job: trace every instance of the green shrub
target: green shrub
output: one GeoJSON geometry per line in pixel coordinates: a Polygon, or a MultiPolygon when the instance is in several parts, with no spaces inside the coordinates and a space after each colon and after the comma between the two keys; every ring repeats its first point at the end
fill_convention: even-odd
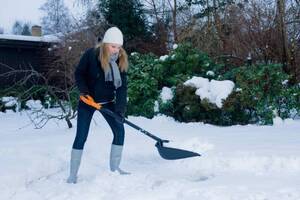
{"type": "Polygon", "coordinates": [[[188,122],[198,121],[220,125],[246,124],[250,123],[263,124],[272,124],[274,116],[277,115],[284,119],[290,117],[295,117],[300,111],[300,97],[299,86],[291,86],[284,83],[290,78],[282,69],[281,65],[272,64],[268,65],[258,65],[244,66],[231,68],[227,66],[215,64],[206,54],[194,48],[189,44],[180,44],[177,48],[173,50],[167,55],[159,58],[151,54],[146,55],[136,54],[130,56],[130,64],[128,90],[129,101],[128,104],[128,114],[150,117],[154,117],[154,105],[157,100],[159,107],[159,113],[174,117],[177,121],[188,122]],[[235,84],[234,91],[223,102],[223,107],[219,108],[205,99],[201,100],[195,93],[196,88],[189,87],[182,85],[186,81],[194,76],[218,80],[232,80],[235,84]],[[159,97],[159,93],[164,86],[174,89],[174,98],[164,103],[159,97]]]}
{"type": "Polygon", "coordinates": [[[212,61],[208,56],[208,55],[192,47],[192,45],[188,43],[184,44],[179,44],[177,48],[171,51],[169,55],[164,59],[159,59],[157,64],[160,72],[159,80],[159,84],[160,90],[164,86],[170,87],[175,86],[185,81],[189,78],[193,76],[200,76],[210,78],[214,78],[209,75],[205,74],[210,70],[214,71],[217,74],[220,66],[216,65],[212,61]]]}
{"type": "Polygon", "coordinates": [[[240,92],[233,91],[224,102],[222,109],[226,118],[228,122],[228,125],[235,124],[243,124],[243,125],[247,124],[252,121],[254,109],[252,105],[252,102],[249,102],[247,98],[246,100],[243,95],[242,96],[240,92]]]}
{"type": "Polygon", "coordinates": [[[232,115],[234,120],[242,123],[246,123],[248,118],[248,123],[271,124],[273,123],[274,111],[277,110],[280,117],[284,119],[288,117],[292,108],[295,108],[296,104],[296,98],[290,96],[291,91],[289,90],[287,85],[283,84],[290,77],[285,73],[284,73],[280,65],[270,64],[272,65],[260,65],[244,66],[233,70],[224,75],[224,77],[230,77],[236,82],[236,86],[242,90],[238,93],[234,93],[225,101],[224,110],[232,115]],[[295,99],[291,102],[291,98],[295,99]]]}
{"type": "Polygon", "coordinates": [[[70,104],[72,109],[73,110],[77,110],[78,103],[79,97],[79,90],[75,87],[73,88],[69,91],[70,104]]]}
{"type": "Polygon", "coordinates": [[[218,124],[220,123],[220,119],[221,111],[217,106],[209,102],[207,99],[201,100],[199,96],[195,95],[196,88],[195,88],[181,84],[177,87],[174,99],[174,118],[179,121],[184,122],[203,122],[207,123],[218,124]]]}
{"type": "Polygon", "coordinates": [[[154,116],[154,104],[158,96],[158,82],[154,75],[156,72],[154,67],[155,63],[155,59],[154,55],[143,55],[136,53],[130,57],[130,69],[128,73],[129,78],[128,79],[128,107],[127,114],[132,115],[139,115],[151,118],[154,116]]]}
{"type": "MultiPolygon", "coordinates": [[[[207,70],[217,71],[219,66],[215,65],[206,54],[195,49],[189,44],[181,44],[175,49],[171,51],[169,55],[159,58],[151,54],[143,55],[136,53],[132,54],[129,58],[130,62],[130,68],[128,74],[129,75],[128,82],[128,95],[129,99],[128,104],[128,114],[133,115],[139,115],[149,117],[153,117],[155,113],[154,108],[155,101],[157,101],[159,93],[164,86],[169,87],[175,87],[179,84],[181,84],[189,78],[195,75],[212,78],[212,75],[206,75],[207,70]]],[[[172,102],[169,102],[164,104],[160,101],[158,101],[160,106],[160,112],[173,117],[174,110],[174,106],[172,102]]]]}
{"type": "Polygon", "coordinates": [[[284,88],[274,101],[272,105],[276,110],[279,117],[283,118],[283,119],[291,117],[296,117],[294,116],[300,113],[300,89],[299,85],[289,86],[286,85],[284,88]]]}

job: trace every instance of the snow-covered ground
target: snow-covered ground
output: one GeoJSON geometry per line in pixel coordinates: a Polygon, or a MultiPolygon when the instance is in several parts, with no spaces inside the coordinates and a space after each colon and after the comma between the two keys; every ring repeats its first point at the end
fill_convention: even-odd
{"type": "MultiPolygon", "coordinates": [[[[163,160],[157,152],[152,139],[127,126],[123,160],[121,166],[133,174],[122,176],[110,172],[108,167],[110,146],[112,135],[108,126],[99,113],[95,114],[91,125],[90,134],[86,144],[79,176],[78,184],[69,184],[65,183],[69,170],[69,158],[72,144],[75,134],[75,128],[68,129],[65,122],[51,121],[42,129],[34,129],[25,113],[17,113],[9,112],[5,114],[0,112],[0,200],[42,200],[46,199],[55,200],[142,200],[277,200],[300,200],[300,121],[289,120],[273,126],[257,126],[253,125],[243,126],[220,127],[199,123],[179,123],[170,118],[163,116],[158,116],[151,120],[140,117],[129,117],[129,120],[139,125],[154,134],[162,138],[172,140],[168,146],[190,150],[201,153],[203,157],[198,157],[174,161],[163,160]]],[[[76,127],[76,120],[72,122],[76,127]]]]}

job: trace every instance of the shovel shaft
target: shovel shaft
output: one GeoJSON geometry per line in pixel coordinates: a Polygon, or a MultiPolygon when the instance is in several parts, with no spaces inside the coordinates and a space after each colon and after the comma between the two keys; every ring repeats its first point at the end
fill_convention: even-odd
{"type": "MultiPolygon", "coordinates": [[[[124,119],[124,123],[125,123],[135,129],[150,137],[158,142],[163,143],[161,142],[165,141],[160,138],[152,134],[138,126],[134,124],[126,119],[124,119]]],[[[167,142],[166,140],[165,142],[167,142]]]]}
{"type": "Polygon", "coordinates": [[[110,110],[105,108],[101,108],[101,110],[99,110],[109,115],[114,118],[118,121],[122,123],[125,123],[135,129],[141,132],[149,137],[150,137],[158,142],[162,144],[164,142],[170,142],[167,140],[163,140],[160,138],[152,134],[138,126],[131,122],[126,119],[119,116],[110,110]]]}

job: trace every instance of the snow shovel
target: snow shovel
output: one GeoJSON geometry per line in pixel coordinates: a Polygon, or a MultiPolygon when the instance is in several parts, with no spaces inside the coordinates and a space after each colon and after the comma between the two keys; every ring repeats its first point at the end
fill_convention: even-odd
{"type": "Polygon", "coordinates": [[[122,117],[121,117],[110,110],[105,108],[102,108],[99,110],[105,113],[114,118],[121,123],[125,123],[135,129],[150,137],[156,141],[156,143],[155,145],[161,157],[168,160],[173,160],[189,158],[190,157],[201,156],[200,154],[190,151],[175,148],[165,147],[164,148],[163,143],[167,143],[170,141],[168,140],[164,140],[152,134],[136,125],[126,119],[122,117]]]}

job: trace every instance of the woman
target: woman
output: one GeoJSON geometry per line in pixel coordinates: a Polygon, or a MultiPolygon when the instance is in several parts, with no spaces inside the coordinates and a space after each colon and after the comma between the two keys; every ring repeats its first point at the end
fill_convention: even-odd
{"type": "Polygon", "coordinates": [[[122,48],[123,42],[123,33],[116,27],[111,27],[105,33],[102,42],[95,47],[87,50],[81,58],[75,72],[76,84],[80,92],[80,99],[78,107],[77,130],[75,140],[72,147],[70,167],[70,175],[66,182],[71,183],[77,183],[77,175],[81,160],[84,145],[88,135],[90,123],[95,110],[99,110],[109,125],[113,133],[113,138],[110,156],[110,167],[111,171],[116,171],[122,174],[129,174],[119,168],[124,142],[124,125],[112,117],[102,112],[100,108],[102,106],[118,114],[119,116],[124,117],[126,108],[127,96],[127,80],[126,73],[128,66],[128,61],[126,51],[122,48]]]}

